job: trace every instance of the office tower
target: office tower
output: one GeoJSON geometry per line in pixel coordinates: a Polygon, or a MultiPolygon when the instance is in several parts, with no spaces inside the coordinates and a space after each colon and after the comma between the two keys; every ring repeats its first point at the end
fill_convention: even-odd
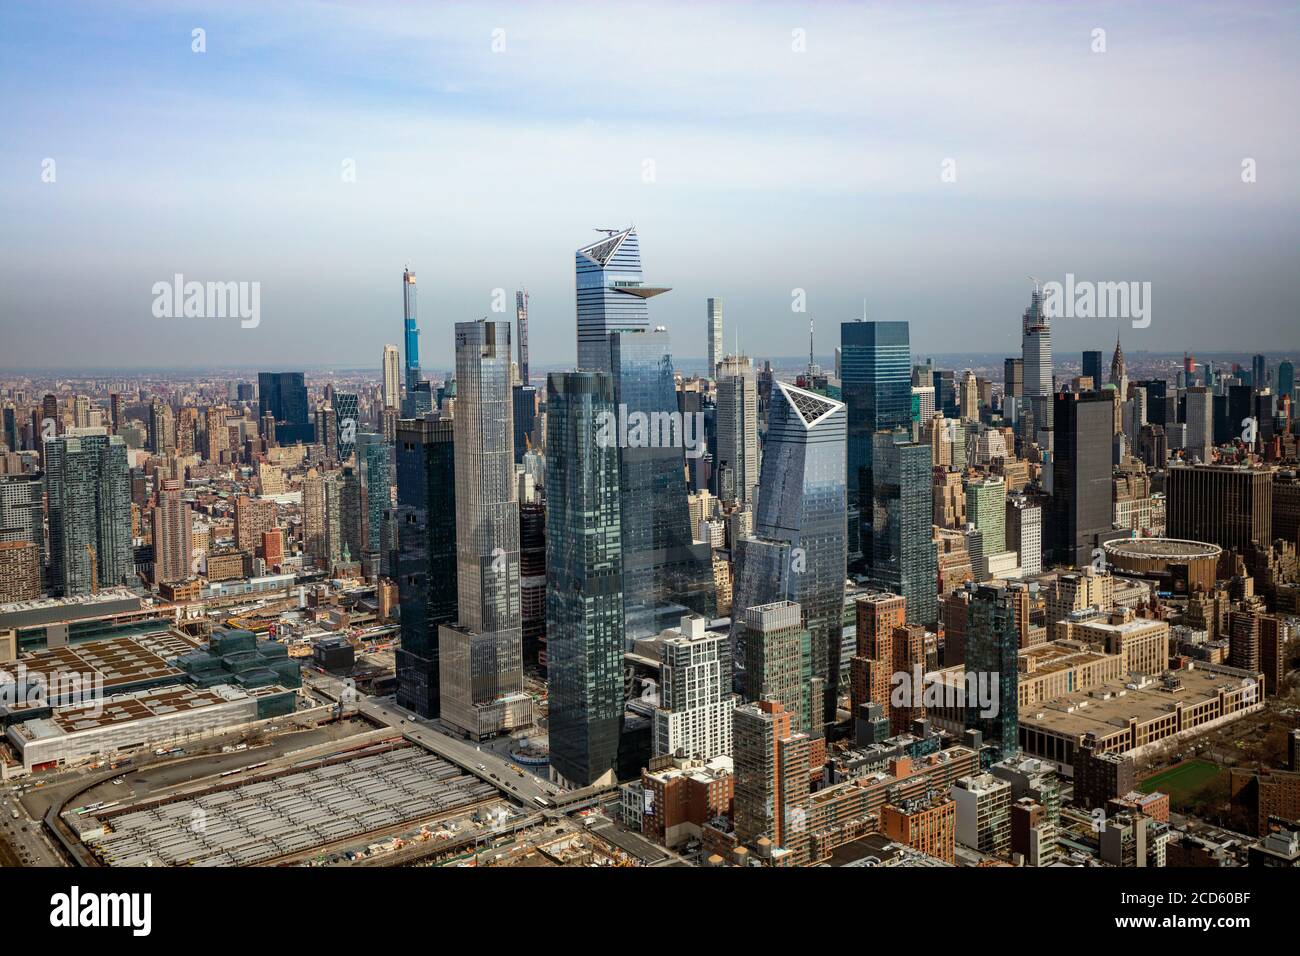
{"type": "Polygon", "coordinates": [[[1188,461],[1210,464],[1214,461],[1214,395],[1210,388],[1203,386],[1187,388],[1185,399],[1185,420],[1187,431],[1185,452],[1188,461]]]}
{"type": "Polygon", "coordinates": [[[125,419],[122,404],[122,397],[120,393],[114,392],[110,394],[110,408],[111,430],[111,434],[118,434],[125,423],[125,419]]]}
{"type": "Polygon", "coordinates": [[[511,324],[507,321],[457,322],[455,329],[457,399],[454,419],[458,614],[456,625],[442,624],[439,628],[441,720],[469,737],[478,739],[532,724],[532,700],[522,692],[522,639],[520,610],[519,523],[512,445],[513,425],[511,386],[511,324]]]}
{"type": "Polygon", "coordinates": [[[772,700],[780,703],[786,711],[794,716],[793,729],[817,738],[823,734],[822,702],[824,694],[820,679],[812,677],[812,637],[803,623],[800,605],[789,600],[771,603],[744,610],[744,655],[743,694],[746,701],[772,700]]]}
{"type": "Polygon", "coordinates": [[[1092,380],[1092,390],[1100,390],[1103,384],[1102,372],[1103,353],[1099,350],[1089,350],[1082,353],[1081,375],[1092,380]]]}
{"type": "Polygon", "coordinates": [[[1251,386],[1257,390],[1261,390],[1268,387],[1267,364],[1267,358],[1262,354],[1255,354],[1252,358],[1252,363],[1251,386]]]}
{"type": "Polygon", "coordinates": [[[546,530],[546,506],[541,502],[520,503],[521,626],[522,632],[522,651],[525,665],[540,667],[544,673],[547,665],[546,642],[547,617],[546,530]]]}
{"type": "Polygon", "coordinates": [[[1006,496],[1006,486],[1003,477],[988,476],[971,480],[966,487],[966,519],[983,533],[983,541],[986,555],[1001,554],[1007,550],[1005,530],[1006,496]]]}
{"type": "Polygon", "coordinates": [[[876,592],[861,597],[855,602],[856,620],[856,652],[850,663],[851,675],[851,706],[854,719],[859,719],[863,705],[876,704],[889,713],[892,676],[895,672],[893,634],[906,623],[907,602],[902,596],[886,592],[876,592]]]}
{"type": "Polygon", "coordinates": [[[735,710],[733,726],[735,781],[733,808],[734,826],[738,842],[749,845],[765,837],[778,848],[789,851],[793,865],[802,865],[808,858],[807,810],[809,805],[810,737],[794,729],[794,716],[775,700],[743,704],[735,710]]]}
{"type": "Polygon", "coordinates": [[[275,423],[275,442],[281,445],[289,445],[299,442],[307,444],[317,439],[308,416],[308,401],[303,372],[260,372],[258,376],[259,416],[270,415],[275,423]]]}
{"type": "Polygon", "coordinates": [[[131,544],[131,496],[126,444],[120,436],[109,436],[103,428],[79,430],[48,441],[44,445],[46,490],[49,512],[50,568],[52,590],[55,596],[69,597],[128,582],[134,578],[134,562],[131,544]]]}
{"type": "Polygon", "coordinates": [[[930,385],[914,386],[911,389],[913,400],[913,412],[912,419],[915,426],[930,421],[934,416],[936,409],[934,388],[930,385]]]}
{"type": "Polygon", "coordinates": [[[158,503],[153,510],[153,539],[155,555],[155,583],[174,583],[184,581],[190,578],[192,546],[192,513],[190,505],[183,500],[184,481],[174,479],[162,479],[159,484],[158,503]]]}
{"type": "Polygon", "coordinates": [[[1023,381],[1024,369],[1022,357],[1009,357],[1004,360],[1004,385],[1003,414],[1010,419],[1014,420],[1015,399],[1023,396],[1023,381]]]}
{"type": "Polygon", "coordinates": [[[655,635],[689,611],[712,617],[716,610],[711,548],[706,544],[694,544],[689,522],[684,471],[688,426],[698,452],[702,443],[697,417],[679,413],[667,332],[621,331],[608,335],[607,357],[613,369],[614,396],[619,422],[618,435],[611,426],[601,429],[619,446],[621,527],[626,625],[630,637],[655,635]],[[650,424],[635,431],[635,416],[650,424]],[[674,434],[673,420],[681,424],[674,434]]]}
{"type": "Polygon", "coordinates": [[[1278,367],[1278,384],[1277,393],[1281,397],[1295,398],[1294,371],[1294,364],[1289,360],[1283,360],[1278,367]]]}
{"type": "Polygon", "coordinates": [[[364,551],[370,553],[381,553],[384,549],[382,534],[384,513],[392,507],[392,482],[390,462],[390,446],[379,433],[362,432],[357,435],[357,458],[363,485],[365,520],[365,533],[364,551]]]}
{"type": "Polygon", "coordinates": [[[389,344],[384,346],[382,360],[382,397],[383,407],[387,409],[400,409],[401,385],[400,355],[397,346],[389,344]]]}
{"type": "Polygon", "coordinates": [[[338,461],[346,461],[351,458],[355,450],[357,433],[360,429],[358,396],[354,393],[335,392],[332,401],[335,423],[335,448],[338,461]]]}
{"type": "Polygon", "coordinates": [[[529,296],[527,290],[518,290],[516,294],[516,320],[518,340],[518,360],[519,380],[524,385],[529,385],[530,379],[528,325],[528,306],[529,296]]]}
{"type": "MultiPolygon", "coordinates": [[[[37,472],[33,474],[0,474],[0,543],[26,542],[36,548],[36,566],[39,573],[43,569],[45,558],[45,507],[44,503],[45,485],[43,473],[37,472]]],[[[43,576],[38,573],[38,586],[42,583],[39,579],[43,576]]]]}
{"type": "Polygon", "coordinates": [[[522,463],[524,454],[534,443],[533,438],[537,420],[537,408],[538,392],[535,386],[524,384],[513,386],[512,392],[513,410],[513,432],[512,441],[515,465],[522,463]]]}
{"type": "Polygon", "coordinates": [[[931,448],[928,444],[910,441],[910,435],[902,430],[893,432],[881,431],[874,434],[874,473],[872,556],[871,579],[876,586],[906,598],[908,623],[931,625],[938,621],[937,590],[937,554],[932,539],[933,505],[931,448]]]}
{"type": "Polygon", "coordinates": [[[598,439],[597,421],[614,410],[612,383],[607,375],[590,372],[552,373],[547,378],[546,457],[546,661],[548,681],[550,760],[553,775],[575,787],[614,780],[623,715],[622,654],[625,646],[617,448],[598,439]]]}
{"type": "Polygon", "coordinates": [[[337,415],[333,407],[326,403],[317,407],[315,411],[315,434],[318,441],[323,446],[325,457],[330,461],[335,462],[339,461],[338,446],[339,436],[337,415]]]}
{"type": "MultiPolygon", "coordinates": [[[[778,381],[773,390],[753,538],[743,539],[739,548],[733,606],[741,611],[785,599],[800,604],[812,640],[813,676],[824,681],[824,719],[834,721],[839,676],[846,556],[845,446],[846,440],[846,413],[844,404],[778,381]]],[[[733,614],[733,637],[738,633],[740,614],[733,614]]]]}
{"type": "Polygon", "coordinates": [[[717,372],[718,365],[723,359],[722,299],[711,297],[707,299],[707,346],[708,368],[707,377],[713,377],[717,372]]]}
{"type": "MultiPolygon", "coordinates": [[[[847,411],[847,506],[858,515],[857,527],[849,530],[850,536],[863,557],[855,562],[854,570],[862,571],[872,550],[871,540],[873,480],[872,473],[873,435],[878,431],[911,426],[911,361],[908,322],[853,321],[841,323],[842,394],[847,411]]],[[[936,402],[944,403],[949,397],[935,380],[936,402]]]]}
{"type": "Polygon", "coordinates": [[[960,417],[963,421],[974,422],[979,422],[979,381],[972,370],[967,369],[958,387],[958,402],[960,417]]]}
{"type": "Polygon", "coordinates": [[[728,635],[706,630],[706,619],[692,614],[682,619],[680,628],[666,631],[659,642],[661,657],[660,680],[660,701],[654,712],[653,756],[672,756],[709,760],[719,756],[731,756],[733,748],[733,715],[736,701],[732,693],[732,651],[728,635]]]}
{"type": "MultiPolygon", "coordinates": [[[[1051,397],[1054,391],[1050,321],[1044,309],[1041,289],[1036,285],[1022,319],[1022,354],[1024,374],[1024,404],[1033,431],[1023,433],[1031,440],[1040,430],[1051,428],[1053,410],[1051,397]]],[[[1100,388],[1099,383],[1094,383],[1094,388],[1100,388]]]]}
{"type": "Polygon", "coordinates": [[[1016,595],[1009,587],[984,584],[970,587],[973,592],[969,606],[964,650],[967,696],[965,711],[965,726],[981,731],[984,742],[996,746],[1000,760],[1010,757],[1019,751],[1018,730],[1018,662],[1019,640],[1016,617],[1016,595]],[[973,688],[975,700],[969,699],[973,688]]]}
{"type": "MultiPolygon", "coordinates": [[[[609,349],[610,333],[622,331],[646,331],[650,328],[646,299],[670,290],[644,285],[637,233],[633,227],[623,231],[605,230],[607,236],[580,249],[575,253],[576,267],[577,354],[579,370],[613,372],[609,349]]],[[[619,396],[616,383],[616,400],[623,401],[619,396]]]]}
{"type": "Polygon", "coordinates": [[[397,702],[424,717],[440,716],[438,625],[457,620],[457,505],[453,421],[422,418],[399,422],[395,452],[397,496],[397,553],[389,558],[389,569],[397,583],[400,603],[401,647],[396,653],[397,702]]]}
{"type": "Polygon", "coordinates": [[[1272,474],[1269,470],[1227,465],[1170,465],[1166,475],[1166,528],[1168,537],[1212,543],[1245,555],[1252,546],[1268,547],[1273,539],[1272,510],[1272,474]]]}
{"type": "Polygon", "coordinates": [[[1007,548],[1018,553],[1021,572],[1024,577],[1042,572],[1042,508],[1030,499],[1022,495],[1007,497],[1005,519],[1007,548]]]}
{"type": "Polygon", "coordinates": [[[719,495],[726,504],[752,507],[755,502],[759,478],[758,415],[757,380],[750,360],[744,356],[727,356],[711,366],[717,376],[716,403],[717,440],[714,452],[716,465],[729,468],[732,479],[727,490],[731,493],[719,495]]]}
{"type": "MultiPolygon", "coordinates": [[[[40,562],[40,550],[34,543],[24,540],[0,540],[0,605],[14,602],[34,600],[42,596],[42,568],[40,562]]],[[[0,651],[0,662],[7,657],[0,651]]]]}
{"type": "Polygon", "coordinates": [[[360,467],[350,463],[343,466],[338,480],[339,500],[340,560],[345,564],[360,562],[362,554],[366,550],[365,531],[366,508],[363,493],[363,484],[360,467]]]}
{"type": "Polygon", "coordinates": [[[1111,444],[1113,432],[1113,404],[1109,394],[1095,392],[1086,394],[1058,393],[1054,402],[1054,457],[1051,482],[1054,542],[1053,549],[1057,561],[1077,567],[1089,566],[1100,536],[1112,530],[1111,444]]]}
{"type": "Polygon", "coordinates": [[[1118,336],[1116,346],[1112,357],[1110,373],[1110,383],[1116,387],[1121,401],[1128,399],[1128,376],[1126,364],[1118,336]]]}

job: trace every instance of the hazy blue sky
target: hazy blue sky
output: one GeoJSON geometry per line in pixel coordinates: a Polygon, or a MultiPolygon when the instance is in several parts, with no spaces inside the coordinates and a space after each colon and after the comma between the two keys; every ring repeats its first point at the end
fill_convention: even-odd
{"type": "MultiPolygon", "coordinates": [[[[425,368],[449,367],[452,323],[488,314],[495,287],[531,289],[534,362],[573,361],[573,250],[595,238],[592,227],[638,225],[648,281],[675,289],[651,302],[653,320],[668,326],[680,356],[703,355],[706,295],[725,299],[726,342],[759,357],[806,350],[807,316],[790,312],[791,289],[804,288],[822,354],[838,339],[838,322],[860,316],[911,320],[914,352],[1017,350],[1028,275],[1153,282],[1151,327],[1124,330],[1125,349],[1282,349],[1299,345],[1300,149],[1297,120],[1300,19],[1295,3],[1043,4],[616,4],[6,3],[0,9],[0,366],[219,363],[290,367],[325,363],[378,364],[383,344],[400,342],[400,273],[407,262],[418,273],[425,368]],[[154,318],[151,285],[180,272],[188,279],[261,282],[261,326],[242,330],[235,320],[154,318]],[[1257,161],[1257,182],[1242,183],[1242,159],[1257,161]],[[206,53],[192,53],[192,29],[206,30],[206,53]],[[956,161],[956,183],[940,179],[947,158],[956,161]],[[43,160],[55,160],[55,182],[42,182],[43,160]],[[1105,53],[1094,52],[1093,29],[1105,29],[1105,53]],[[343,182],[344,160],[355,161],[356,182],[343,182]]],[[[1119,323],[1077,319],[1056,323],[1057,350],[1111,346],[1119,323]]]]}

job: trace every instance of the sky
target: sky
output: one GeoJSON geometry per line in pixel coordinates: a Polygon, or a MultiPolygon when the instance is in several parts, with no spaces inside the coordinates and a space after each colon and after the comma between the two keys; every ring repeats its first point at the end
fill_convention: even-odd
{"type": "Polygon", "coordinates": [[[650,302],[653,323],[667,325],[679,357],[705,355],[705,298],[723,298],[725,346],[757,357],[805,354],[812,317],[821,355],[837,344],[839,323],[861,317],[910,321],[914,354],[1017,351],[1030,279],[1151,282],[1150,323],[1063,317],[1053,326],[1056,352],[1112,347],[1118,331],[1126,350],[1288,350],[1300,346],[1296,267],[1300,246],[1299,9],[1294,3],[719,3],[353,3],[7,2],[0,6],[0,368],[118,366],[378,367],[384,343],[401,343],[401,270],[418,274],[423,366],[450,368],[453,322],[484,318],[522,286],[530,290],[532,363],[572,363],[575,355],[573,251],[599,237],[594,228],[637,226],[647,283],[674,289],[650,302]],[[155,282],[258,282],[260,319],[247,329],[236,318],[155,316],[155,282]]]}

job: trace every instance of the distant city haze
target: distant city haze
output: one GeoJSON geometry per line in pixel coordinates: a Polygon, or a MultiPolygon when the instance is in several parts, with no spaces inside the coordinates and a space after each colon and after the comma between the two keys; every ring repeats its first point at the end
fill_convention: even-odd
{"type": "Polygon", "coordinates": [[[827,365],[843,320],[908,320],[913,356],[964,351],[1016,355],[1031,281],[1150,282],[1149,326],[1111,319],[1061,318],[1052,324],[1054,354],[1111,348],[1119,332],[1126,352],[1281,351],[1297,344],[1300,140],[1295,119],[1300,13],[1294,4],[1132,6],[1101,4],[683,5],[667,16],[653,5],[162,4],[5,4],[0,10],[0,81],[7,113],[0,149],[0,367],[379,367],[384,344],[402,344],[402,269],[419,276],[421,365],[432,372],[453,368],[453,324],[486,316],[514,320],[514,290],[528,289],[533,370],[575,362],[574,250],[600,238],[594,228],[638,227],[646,284],[673,289],[648,301],[651,324],[668,326],[675,356],[704,358],[708,296],[724,302],[723,349],[759,356],[806,356],[809,316],[816,320],[817,354],[827,365]],[[153,286],[179,275],[199,283],[258,283],[260,320],[155,314],[153,286]],[[807,312],[791,311],[801,289],[807,312]]]}

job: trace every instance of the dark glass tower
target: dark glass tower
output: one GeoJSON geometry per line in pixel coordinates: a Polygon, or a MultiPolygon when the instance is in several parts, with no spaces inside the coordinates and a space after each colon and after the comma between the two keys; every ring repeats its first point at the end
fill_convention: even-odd
{"type": "Polygon", "coordinates": [[[1112,472],[1113,404],[1109,393],[1095,392],[1080,395],[1066,392],[1054,395],[1054,455],[1051,486],[1054,519],[1052,530],[1055,542],[1053,548],[1057,561],[1077,567],[1086,567],[1092,562],[1092,550],[1098,546],[1099,537],[1112,529],[1112,472]]]}
{"type": "Polygon", "coordinates": [[[999,760],[1013,757],[1018,751],[1018,656],[1019,644],[1014,595],[1004,586],[981,585],[976,587],[968,608],[965,659],[968,694],[973,686],[991,691],[984,702],[967,699],[965,726],[981,731],[985,743],[996,746],[999,760]]]}
{"type": "Polygon", "coordinates": [[[849,507],[858,513],[859,528],[855,536],[863,556],[855,570],[863,570],[871,552],[873,439],[874,432],[908,426],[911,421],[911,362],[908,322],[853,321],[841,323],[841,360],[843,399],[847,409],[847,491],[849,507]]]}
{"type": "Polygon", "coordinates": [[[615,411],[610,377],[599,373],[575,372],[549,374],[547,384],[546,490],[547,668],[549,691],[549,734],[552,774],[574,787],[615,779],[623,710],[622,667],[624,624],[618,449],[598,441],[598,419],[615,411]]]}
{"type": "Polygon", "coordinates": [[[303,372],[260,372],[258,376],[259,400],[259,416],[270,414],[275,422],[275,438],[278,444],[310,443],[315,440],[315,432],[308,413],[308,401],[303,372]]]}
{"type": "Polygon", "coordinates": [[[1099,350],[1090,350],[1082,352],[1082,361],[1081,374],[1092,379],[1092,390],[1100,390],[1104,382],[1102,375],[1103,353],[1099,350]]]}
{"type": "Polygon", "coordinates": [[[454,441],[452,421],[419,419],[399,422],[396,443],[398,553],[389,561],[397,576],[401,614],[401,649],[396,653],[397,703],[425,717],[440,716],[438,626],[457,619],[456,510],[454,441]]]}
{"type": "Polygon", "coordinates": [[[104,429],[84,429],[49,440],[44,444],[46,492],[48,498],[51,584],[54,595],[66,597],[89,593],[96,589],[127,583],[135,577],[131,535],[131,494],[126,442],[123,438],[106,434],[104,429]]]}
{"type": "Polygon", "coordinates": [[[633,228],[620,232],[608,231],[607,237],[578,250],[576,256],[577,352],[579,369],[610,372],[609,334],[618,331],[645,331],[650,328],[646,299],[670,290],[644,286],[637,233],[633,228]]]}
{"type": "Polygon", "coordinates": [[[417,291],[416,276],[407,267],[403,274],[403,295],[405,362],[405,384],[409,392],[415,390],[420,379],[419,335],[417,309],[417,291]]]}

